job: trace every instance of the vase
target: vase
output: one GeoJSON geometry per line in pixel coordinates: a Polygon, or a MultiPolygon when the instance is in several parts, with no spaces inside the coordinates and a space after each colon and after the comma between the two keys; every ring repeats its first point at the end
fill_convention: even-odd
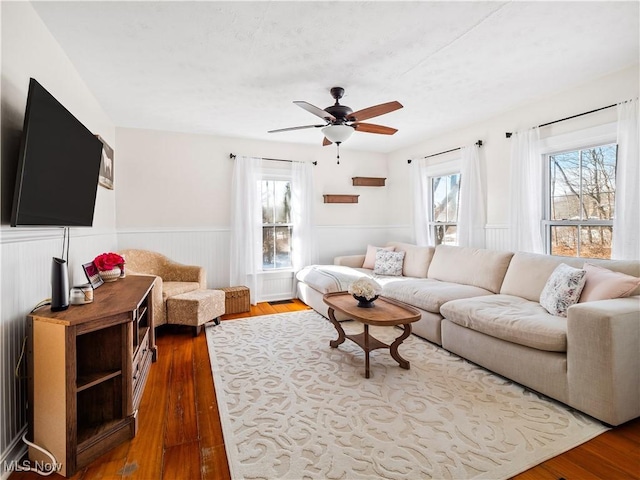
{"type": "Polygon", "coordinates": [[[100,271],[99,273],[104,282],[111,282],[116,281],[120,277],[121,271],[119,267],[114,267],[113,269],[105,271],[100,271]]]}
{"type": "Polygon", "coordinates": [[[353,296],[358,302],[357,307],[364,308],[372,308],[376,305],[374,305],[374,301],[378,298],[378,295],[370,299],[368,299],[365,297],[359,296],[354,294],[353,296]]]}

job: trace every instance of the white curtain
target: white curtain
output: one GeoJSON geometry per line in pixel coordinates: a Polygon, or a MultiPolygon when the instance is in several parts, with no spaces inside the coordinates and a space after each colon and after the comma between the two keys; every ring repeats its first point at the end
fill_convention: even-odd
{"type": "Polygon", "coordinates": [[[230,274],[231,285],[246,286],[250,289],[250,302],[255,305],[260,297],[258,290],[258,274],[261,270],[262,256],[262,221],[260,184],[262,160],[258,158],[237,156],[235,161],[232,182],[231,217],[230,274]]]}
{"type": "Polygon", "coordinates": [[[637,99],[618,104],[617,141],[616,194],[615,215],[613,224],[612,259],[621,259],[636,260],[640,259],[640,162],[639,103],[637,99]]]}
{"type": "Polygon", "coordinates": [[[540,146],[539,127],[526,131],[514,133],[511,138],[510,212],[509,217],[509,224],[512,250],[536,253],[544,253],[544,245],[541,224],[543,217],[543,201],[542,196],[544,181],[544,167],[543,158],[540,152],[540,146]]]}
{"type": "Polygon", "coordinates": [[[428,223],[431,200],[429,197],[429,190],[427,171],[427,162],[425,158],[412,160],[411,167],[413,198],[414,233],[415,239],[417,245],[434,245],[434,241],[432,237],[432,233],[428,223]]]}
{"type": "Polygon", "coordinates": [[[311,164],[306,162],[292,162],[291,200],[292,230],[292,262],[294,271],[298,271],[306,266],[318,263],[317,255],[316,238],[313,221],[314,217],[313,210],[314,198],[313,175],[313,169],[311,164]]]}
{"type": "Polygon", "coordinates": [[[462,157],[461,174],[460,197],[457,232],[458,240],[458,245],[479,248],[485,248],[485,228],[486,220],[485,199],[484,178],[480,163],[480,147],[476,145],[461,148],[462,157]]]}

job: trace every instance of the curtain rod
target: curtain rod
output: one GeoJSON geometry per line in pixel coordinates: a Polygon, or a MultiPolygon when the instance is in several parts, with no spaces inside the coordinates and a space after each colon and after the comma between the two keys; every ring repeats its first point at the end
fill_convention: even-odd
{"type": "MultiPolygon", "coordinates": [[[[422,159],[430,158],[436,156],[437,156],[459,150],[464,147],[458,147],[452,149],[433,154],[422,157],[422,159]]],[[[478,140],[475,144],[480,148],[483,144],[482,140],[478,140]]],[[[412,163],[412,159],[407,160],[408,164],[412,163]]]]}
{"type": "MultiPolygon", "coordinates": [[[[302,163],[301,161],[284,159],[268,158],[266,158],[260,157],[264,160],[281,162],[296,163],[302,163]]],[[[237,155],[230,152],[229,157],[231,159],[235,159],[237,155]]],[[[315,161],[310,163],[314,164],[312,165],[317,165],[317,161],[315,161]]]]}
{"type": "MultiPolygon", "coordinates": [[[[547,126],[567,120],[575,118],[593,113],[610,108],[617,106],[617,104],[613,104],[611,105],[599,108],[589,111],[574,115],[557,120],[538,125],[538,129],[539,128],[547,126]]],[[[506,138],[510,138],[514,132],[506,132],[505,134],[506,138]]]]}

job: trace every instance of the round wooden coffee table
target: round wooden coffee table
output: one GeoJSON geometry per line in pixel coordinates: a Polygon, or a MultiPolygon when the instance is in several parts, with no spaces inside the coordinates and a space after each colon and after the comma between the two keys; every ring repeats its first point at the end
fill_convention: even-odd
{"type": "Polygon", "coordinates": [[[415,308],[398,301],[383,297],[376,299],[374,308],[362,308],[357,306],[358,302],[347,292],[326,293],[322,299],[329,307],[328,312],[329,318],[338,333],[338,338],[330,342],[331,348],[336,348],[348,338],[361,347],[365,353],[365,378],[370,378],[370,364],[369,353],[374,350],[382,348],[389,348],[391,356],[398,362],[400,367],[404,369],[410,369],[410,362],[399,355],[398,348],[411,333],[411,324],[421,318],[421,312],[415,308]],[[390,346],[369,334],[369,325],[380,326],[403,326],[403,332],[390,346]],[[364,324],[364,332],[359,334],[347,335],[333,313],[337,310],[354,320],[364,324]]]}

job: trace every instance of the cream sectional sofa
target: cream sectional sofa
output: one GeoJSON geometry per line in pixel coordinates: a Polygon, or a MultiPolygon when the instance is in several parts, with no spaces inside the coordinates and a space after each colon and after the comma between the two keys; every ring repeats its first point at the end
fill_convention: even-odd
{"type": "MultiPolygon", "coordinates": [[[[420,309],[423,317],[413,325],[413,333],[475,363],[588,414],[610,425],[617,425],[640,416],[640,287],[636,287],[629,297],[581,303],[569,307],[566,318],[551,315],[539,303],[540,295],[551,273],[561,262],[581,269],[584,259],[447,246],[423,247],[390,241],[387,245],[405,253],[402,276],[380,276],[362,267],[365,255],[337,257],[332,265],[307,267],[298,273],[298,297],[325,317],[328,309],[321,298],[325,293],[344,290],[358,277],[371,276],[383,286],[382,295],[402,301],[420,309]]],[[[590,260],[590,263],[640,278],[640,261],[590,260]]]]}

